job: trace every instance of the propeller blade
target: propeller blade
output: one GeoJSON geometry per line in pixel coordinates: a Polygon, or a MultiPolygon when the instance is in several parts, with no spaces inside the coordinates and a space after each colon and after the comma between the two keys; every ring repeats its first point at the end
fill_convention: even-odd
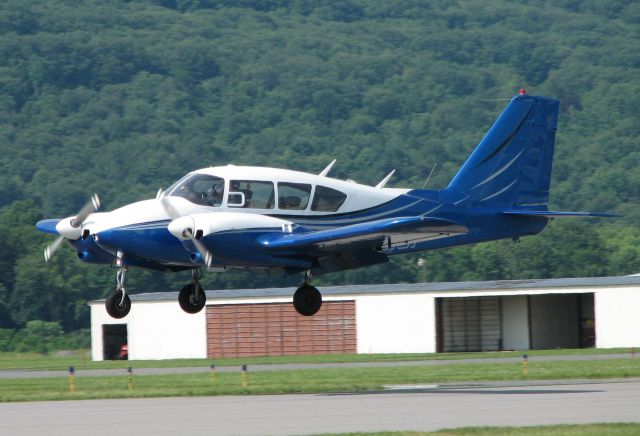
{"type": "Polygon", "coordinates": [[[181,216],[180,214],[171,203],[167,195],[166,196],[164,191],[159,191],[157,197],[159,200],[165,211],[173,221],[181,216]]]}
{"type": "MultiPolygon", "coordinates": [[[[95,192],[90,198],[90,199],[80,210],[70,223],[73,228],[79,228],[88,216],[100,207],[100,199],[95,192]]],[[[65,237],[61,235],[55,239],[52,243],[45,248],[44,253],[45,261],[49,262],[53,255],[60,247],[65,237]]]]}
{"type": "MultiPolygon", "coordinates": [[[[210,268],[213,258],[212,253],[197,239],[195,237],[190,227],[182,231],[182,235],[188,238],[194,245],[204,261],[207,268],[210,268]]],[[[168,196],[166,196],[164,191],[159,190],[156,197],[160,202],[165,211],[173,221],[181,217],[181,215],[172,204],[168,196]]]]}
{"type": "Polygon", "coordinates": [[[53,243],[50,244],[45,248],[44,253],[45,262],[49,262],[49,261],[53,255],[58,249],[61,245],[64,240],[64,236],[60,236],[55,239],[53,243]]]}
{"type": "Polygon", "coordinates": [[[195,246],[198,251],[202,257],[208,269],[210,267],[212,262],[213,256],[199,240],[195,238],[192,232],[188,228],[184,233],[191,241],[195,246]]]}
{"type": "Polygon", "coordinates": [[[76,228],[80,226],[84,220],[88,217],[88,215],[97,210],[100,206],[100,200],[97,194],[94,193],[91,197],[89,201],[82,207],[78,213],[75,218],[73,218],[71,223],[72,227],[76,228]]]}

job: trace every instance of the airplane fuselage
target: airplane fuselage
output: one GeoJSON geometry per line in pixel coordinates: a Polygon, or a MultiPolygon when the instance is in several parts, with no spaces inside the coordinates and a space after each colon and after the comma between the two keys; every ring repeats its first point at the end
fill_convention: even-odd
{"type": "MultiPolygon", "coordinates": [[[[370,221],[396,217],[417,216],[442,218],[469,228],[469,233],[454,235],[448,234],[425,237],[420,234],[405,233],[397,240],[381,246],[380,251],[386,255],[392,255],[536,233],[543,229],[548,219],[517,218],[501,216],[498,210],[486,209],[450,195],[444,191],[379,188],[307,173],[272,168],[256,167],[224,166],[203,169],[190,173],[166,191],[180,216],[206,216],[200,238],[206,244],[211,234],[216,234],[215,241],[209,241],[208,245],[213,253],[212,269],[285,267],[294,270],[306,270],[312,267],[311,259],[279,253],[275,254],[255,243],[257,238],[270,232],[281,233],[288,224],[291,232],[316,231],[366,223],[370,221]],[[192,197],[181,193],[181,187],[199,177],[201,186],[192,197]],[[206,196],[206,190],[218,180],[223,188],[218,201],[206,196]]],[[[93,213],[83,223],[83,237],[72,242],[81,260],[98,263],[111,263],[118,252],[124,253],[130,264],[157,269],[186,269],[201,265],[202,259],[190,241],[172,233],[169,228],[172,219],[157,198],[133,203],[107,213],[93,213]]]]}

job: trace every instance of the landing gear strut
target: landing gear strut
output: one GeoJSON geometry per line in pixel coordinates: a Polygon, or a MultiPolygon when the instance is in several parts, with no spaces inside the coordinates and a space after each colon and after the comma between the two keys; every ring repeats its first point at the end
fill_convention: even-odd
{"type": "Polygon", "coordinates": [[[202,271],[198,268],[192,270],[192,282],[189,284],[183,287],[179,293],[178,300],[181,308],[186,312],[190,314],[194,314],[200,312],[204,307],[206,303],[206,295],[199,281],[202,276],[202,271]]]}
{"type": "Polygon", "coordinates": [[[119,256],[118,261],[119,269],[117,270],[116,281],[117,281],[116,290],[106,298],[105,305],[107,313],[112,317],[118,319],[124,318],[129,312],[131,308],[131,302],[129,297],[126,293],[124,286],[125,277],[128,270],[127,266],[121,264],[121,259],[119,256]]]}
{"type": "Polygon", "coordinates": [[[304,316],[311,316],[318,312],[322,304],[322,297],[318,289],[309,284],[310,274],[307,273],[303,284],[299,287],[297,289],[294,294],[293,301],[294,307],[298,313],[304,316]]]}

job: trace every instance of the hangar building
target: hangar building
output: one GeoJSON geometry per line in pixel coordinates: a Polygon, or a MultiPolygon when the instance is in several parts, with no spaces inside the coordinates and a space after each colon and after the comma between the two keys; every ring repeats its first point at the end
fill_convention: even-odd
{"type": "Polygon", "coordinates": [[[296,313],[291,302],[294,288],[283,288],[207,291],[207,306],[199,314],[191,315],[182,311],[177,302],[177,292],[150,293],[131,295],[132,309],[126,319],[114,320],[106,312],[103,301],[91,301],[92,360],[116,359],[122,344],[128,344],[129,359],[212,358],[305,354],[350,353],[414,353],[595,347],[604,348],[640,346],[640,276],[501,281],[368,285],[322,287],[323,305],[316,315],[307,318],[296,313]]]}

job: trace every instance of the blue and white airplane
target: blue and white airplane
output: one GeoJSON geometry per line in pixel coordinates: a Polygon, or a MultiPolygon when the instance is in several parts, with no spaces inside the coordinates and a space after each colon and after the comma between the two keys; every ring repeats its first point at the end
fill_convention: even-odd
{"type": "Polygon", "coordinates": [[[203,267],[214,272],[237,268],[291,274],[304,272],[304,280],[294,293],[293,306],[302,315],[310,316],[318,311],[322,302],[321,293],[309,283],[312,276],[387,262],[392,255],[537,234],[555,217],[586,216],[612,216],[605,213],[549,211],[547,207],[559,103],[555,100],[528,95],[522,90],[510,102],[444,190],[385,188],[393,172],[374,187],[326,177],[334,161],[318,175],[282,169],[231,165],[207,168],[191,172],[153,199],[133,203],[110,212],[98,213],[99,201],[97,195],[74,217],[39,221],[38,230],[60,236],[44,252],[47,261],[64,240],[68,240],[84,262],[118,265],[116,290],[106,299],[106,309],[113,318],[122,318],[129,313],[131,303],[123,285],[129,266],[171,271],[192,270],[192,281],[179,292],[179,304],[187,313],[197,313],[204,307],[206,298],[199,281],[203,267]]]}

